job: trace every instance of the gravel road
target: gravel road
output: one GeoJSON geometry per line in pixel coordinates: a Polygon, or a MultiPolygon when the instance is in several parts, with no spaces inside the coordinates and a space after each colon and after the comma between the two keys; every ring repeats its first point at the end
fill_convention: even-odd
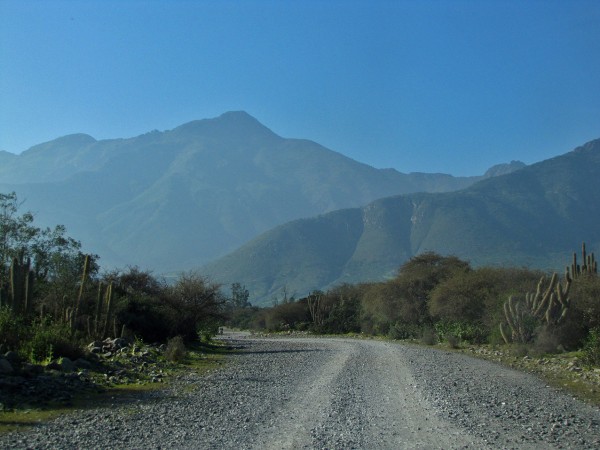
{"type": "Polygon", "coordinates": [[[600,410],[583,404],[547,386],[535,377],[463,355],[427,348],[371,340],[311,338],[252,338],[248,336],[232,335],[225,338],[242,349],[223,367],[203,376],[191,374],[177,381],[172,389],[109,408],[80,411],[29,431],[0,436],[0,448],[32,448],[223,449],[376,449],[531,448],[540,449],[563,448],[575,449],[600,448],[600,410]]]}

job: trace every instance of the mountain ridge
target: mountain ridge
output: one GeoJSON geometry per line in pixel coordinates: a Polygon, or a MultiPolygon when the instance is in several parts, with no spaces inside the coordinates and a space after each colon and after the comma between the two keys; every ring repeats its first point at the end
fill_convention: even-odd
{"type": "Polygon", "coordinates": [[[462,189],[483,177],[455,177],[444,174],[405,174],[393,169],[377,169],[328,149],[311,140],[280,137],[245,111],[223,113],[220,117],[190,121],[167,131],[152,131],[134,137],[98,140],[83,133],[68,135],[33,147],[19,155],[6,158],[0,166],[0,192],[15,191],[42,226],[65,225],[70,235],[83,242],[85,248],[99,254],[104,267],[138,265],[159,272],[187,270],[229,253],[259,234],[288,221],[345,208],[361,206],[381,197],[416,191],[445,191],[462,189]]]}
{"type": "Polygon", "coordinates": [[[530,165],[512,173],[482,180],[460,191],[444,193],[417,193],[398,195],[375,200],[364,207],[303,219],[282,225],[262,235],[228,255],[205,266],[203,271],[219,282],[227,283],[231,280],[244,283],[254,295],[254,303],[265,304],[283,291],[304,295],[314,289],[323,289],[346,282],[378,281],[394,275],[399,266],[414,255],[428,251],[455,255],[468,260],[475,265],[524,265],[537,268],[560,271],[569,261],[572,253],[584,239],[591,251],[600,251],[600,232],[595,225],[600,218],[600,193],[591,188],[600,175],[600,138],[589,142],[563,155],[530,165]],[[346,228],[347,241],[340,243],[343,248],[353,248],[352,254],[342,261],[328,257],[327,252],[300,250],[313,248],[311,242],[287,242],[285,236],[307,236],[305,229],[313,230],[311,236],[319,235],[318,242],[336,238],[328,230],[330,220],[346,228]],[[313,265],[328,266],[329,279],[321,278],[304,269],[313,265]],[[245,276],[250,266],[262,268],[262,278],[255,273],[253,278],[245,276]],[[343,214],[344,222],[339,224],[339,214],[343,214]]]}

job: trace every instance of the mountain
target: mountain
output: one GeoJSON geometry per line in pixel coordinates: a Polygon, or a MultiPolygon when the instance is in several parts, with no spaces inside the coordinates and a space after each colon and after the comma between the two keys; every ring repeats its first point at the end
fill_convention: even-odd
{"type": "Polygon", "coordinates": [[[213,119],[197,120],[164,132],[154,131],[128,139],[97,140],[87,134],[74,134],[35,146],[19,155],[0,153],[0,192],[15,191],[26,209],[35,212],[37,223],[44,226],[64,224],[70,235],[83,242],[85,249],[100,254],[103,267],[137,265],[160,272],[187,270],[224,255],[265,231],[292,220],[346,208],[362,206],[378,198],[410,192],[444,192],[465,188],[483,177],[455,177],[443,174],[404,174],[392,169],[377,169],[353,160],[309,140],[282,138],[244,112],[230,112],[213,119]]]}
{"type": "Polygon", "coordinates": [[[510,163],[500,164],[493,166],[484,173],[484,178],[489,178],[506,174],[511,173],[522,168],[526,166],[523,162],[519,161],[511,161],[510,163]]]}
{"type": "Polygon", "coordinates": [[[378,281],[394,275],[398,268],[412,256],[428,251],[464,258],[476,266],[487,265],[527,266],[561,272],[571,260],[571,255],[584,240],[592,252],[600,251],[600,192],[596,187],[600,174],[600,139],[588,143],[562,156],[544,161],[501,176],[485,179],[461,191],[446,193],[422,193],[394,196],[377,200],[361,208],[347,209],[284,224],[262,235],[230,254],[206,266],[204,272],[217,281],[227,283],[235,281],[245,284],[252,294],[254,304],[265,304],[285,291],[301,296],[315,289],[324,289],[343,282],[378,281]]]}

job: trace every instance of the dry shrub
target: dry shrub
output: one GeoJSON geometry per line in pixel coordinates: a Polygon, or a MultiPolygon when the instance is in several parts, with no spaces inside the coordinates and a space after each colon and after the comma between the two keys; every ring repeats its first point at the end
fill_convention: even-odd
{"type": "Polygon", "coordinates": [[[437,337],[434,332],[431,328],[424,328],[422,334],[421,339],[421,343],[425,344],[426,345],[435,345],[437,342],[437,337]]]}
{"type": "Polygon", "coordinates": [[[550,354],[562,352],[563,348],[560,338],[554,330],[544,327],[538,333],[536,337],[531,350],[531,354],[534,356],[541,356],[545,354],[550,354]]]}
{"type": "Polygon", "coordinates": [[[165,357],[168,361],[175,362],[180,362],[185,359],[187,351],[182,336],[177,336],[168,340],[167,346],[165,352],[165,357]]]}
{"type": "Polygon", "coordinates": [[[460,346],[460,338],[457,336],[453,334],[450,334],[446,336],[447,341],[451,349],[458,349],[460,346]]]}

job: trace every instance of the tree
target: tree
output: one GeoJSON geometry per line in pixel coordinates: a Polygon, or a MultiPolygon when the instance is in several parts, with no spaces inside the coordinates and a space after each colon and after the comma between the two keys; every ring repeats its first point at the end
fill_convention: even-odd
{"type": "Polygon", "coordinates": [[[337,333],[360,332],[360,318],[361,304],[360,300],[362,293],[361,286],[353,286],[348,284],[344,284],[334,288],[326,293],[323,300],[325,304],[331,304],[330,311],[323,324],[323,332],[332,333],[337,333]]]}
{"type": "Polygon", "coordinates": [[[4,279],[11,261],[15,257],[22,259],[30,255],[25,255],[34,237],[38,234],[40,230],[32,226],[33,216],[30,211],[20,216],[17,215],[20,205],[17,199],[16,192],[5,194],[0,193],[0,274],[4,279]]]}
{"type": "Polygon", "coordinates": [[[428,305],[429,311],[434,318],[443,320],[476,322],[481,320],[485,312],[488,296],[493,295],[494,287],[494,279],[486,273],[490,270],[483,269],[473,271],[457,273],[456,275],[438,284],[431,292],[428,305]]]}
{"type": "Polygon", "coordinates": [[[243,308],[250,307],[251,305],[248,300],[249,300],[249,292],[246,287],[241,285],[241,284],[236,282],[231,285],[231,301],[234,308],[243,308]]]}
{"type": "Polygon", "coordinates": [[[0,194],[0,297],[12,297],[13,306],[19,303],[22,307],[15,311],[27,314],[32,311],[32,304],[35,299],[40,309],[42,304],[57,317],[63,315],[67,307],[73,307],[84,262],[88,258],[88,276],[93,276],[98,272],[97,255],[84,255],[81,251],[81,243],[67,236],[65,226],[59,225],[52,229],[48,228],[42,229],[33,225],[34,218],[31,212],[19,213],[20,204],[14,192],[8,194],[0,194]],[[18,277],[11,279],[19,281],[10,288],[8,280],[11,264],[18,277]],[[15,302],[17,292],[23,301],[15,302]]]}
{"type": "Polygon", "coordinates": [[[219,284],[210,282],[197,272],[191,271],[181,274],[176,282],[169,290],[168,301],[177,313],[173,318],[175,335],[180,335],[189,340],[194,340],[200,333],[204,335],[211,334],[216,334],[219,324],[225,320],[225,299],[221,293],[219,284]]]}
{"type": "Polygon", "coordinates": [[[398,285],[394,289],[397,297],[400,319],[405,322],[423,324],[430,321],[428,306],[429,297],[434,288],[444,281],[458,274],[470,271],[469,263],[454,256],[442,256],[433,252],[427,252],[412,258],[400,268],[398,276],[389,283],[398,285]]]}

